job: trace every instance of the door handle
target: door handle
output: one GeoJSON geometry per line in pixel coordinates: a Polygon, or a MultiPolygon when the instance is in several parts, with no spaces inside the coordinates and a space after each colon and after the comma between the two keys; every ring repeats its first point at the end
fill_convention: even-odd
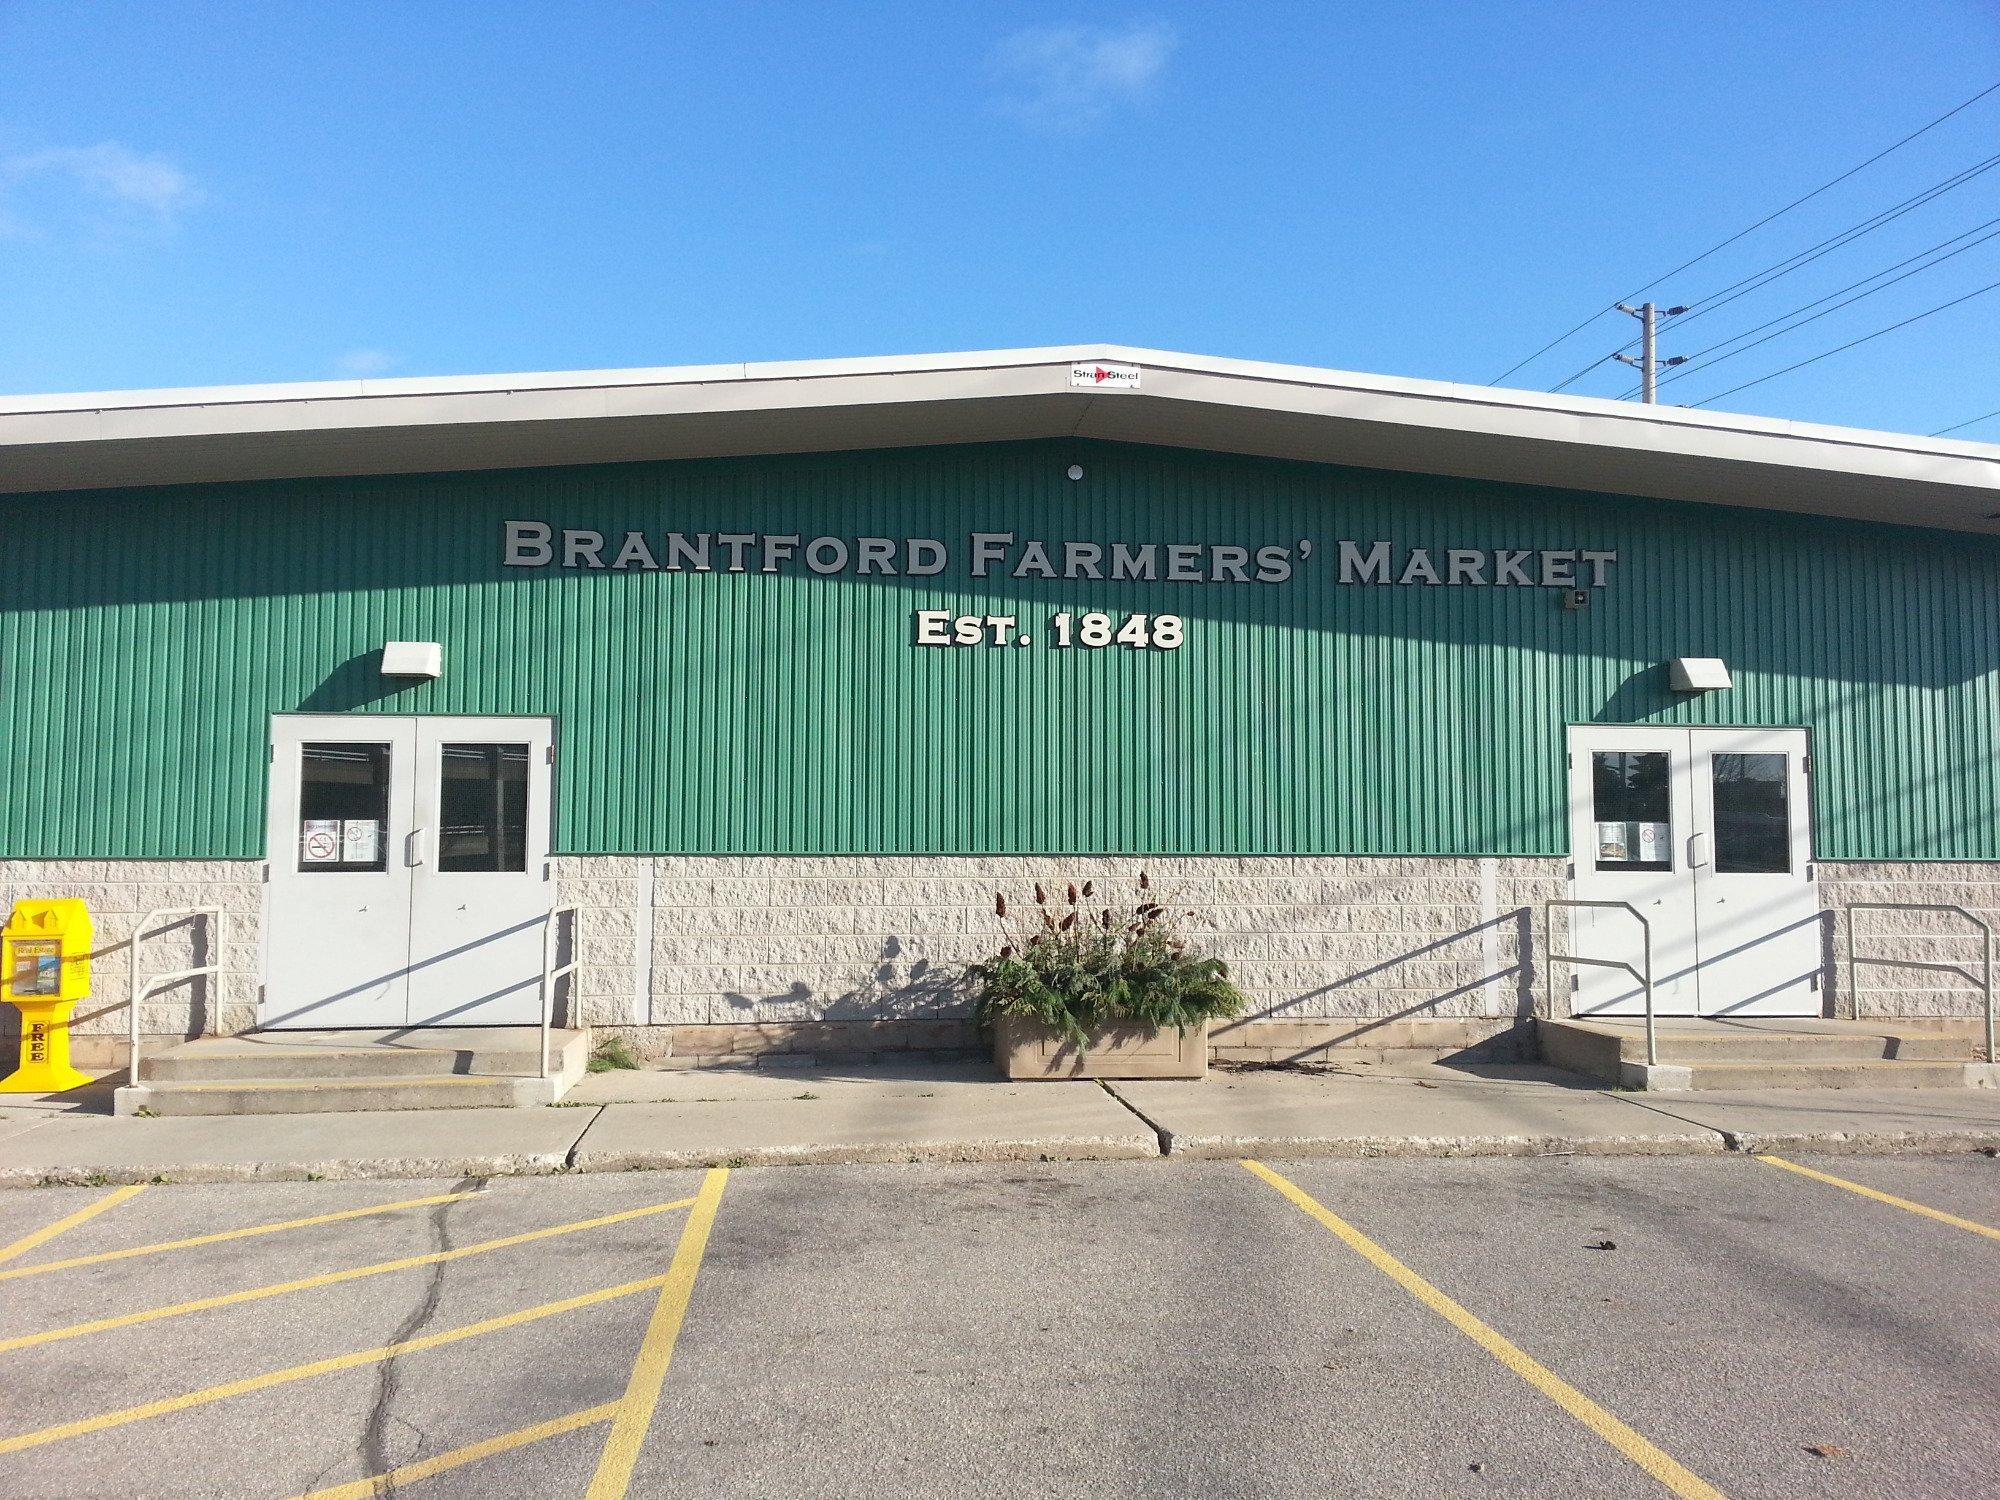
{"type": "Polygon", "coordinates": [[[414,867],[423,863],[423,837],[425,829],[413,829],[406,835],[404,857],[406,867],[414,867]]]}
{"type": "Polygon", "coordinates": [[[1699,868],[1707,864],[1707,859],[1696,859],[1696,840],[1706,840],[1708,836],[1705,831],[1697,831],[1688,835],[1687,846],[1687,859],[1690,870],[1699,868]]]}

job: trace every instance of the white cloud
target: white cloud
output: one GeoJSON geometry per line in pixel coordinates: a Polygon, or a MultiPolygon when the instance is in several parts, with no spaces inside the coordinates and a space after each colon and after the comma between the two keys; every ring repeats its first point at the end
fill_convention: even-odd
{"type": "Polygon", "coordinates": [[[381,349],[364,348],[347,351],[334,362],[334,368],[337,375],[344,378],[362,378],[381,375],[393,368],[399,362],[395,356],[381,349]]]}
{"type": "Polygon", "coordinates": [[[1043,130],[1075,130],[1093,125],[1117,106],[1150,97],[1180,41],[1176,30],[1164,22],[1136,22],[1121,28],[1082,26],[1035,27],[1020,31],[1000,42],[991,56],[992,67],[1006,89],[993,103],[999,111],[1043,130]]]}
{"type": "Polygon", "coordinates": [[[77,217],[80,211],[100,230],[122,227],[171,227],[186,210],[203,200],[201,188],[188,173],[163,156],[142,155],[114,141],[90,146],[55,148],[0,158],[0,228],[21,234],[46,231],[50,221],[77,217]]]}

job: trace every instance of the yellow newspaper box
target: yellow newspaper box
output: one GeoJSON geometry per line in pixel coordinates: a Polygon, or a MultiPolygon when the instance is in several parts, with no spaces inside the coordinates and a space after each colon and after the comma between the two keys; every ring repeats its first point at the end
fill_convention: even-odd
{"type": "Polygon", "coordinates": [[[69,1059],[69,1020],[76,1003],[88,995],[94,928],[85,901],[75,898],[17,901],[0,938],[0,997],[21,1010],[20,1066],[0,1083],[0,1093],[61,1091],[90,1082],[89,1077],[71,1066],[69,1059]]]}

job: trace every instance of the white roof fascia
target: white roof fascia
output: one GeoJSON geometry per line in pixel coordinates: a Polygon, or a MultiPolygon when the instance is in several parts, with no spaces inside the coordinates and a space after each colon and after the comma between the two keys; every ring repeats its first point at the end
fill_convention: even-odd
{"type": "Polygon", "coordinates": [[[938,355],[0,397],[0,492],[614,461],[1074,435],[1587,489],[1981,530],[2000,503],[2000,445],[1702,411],[1095,344],[938,355]],[[1141,390],[1108,392],[1070,387],[1069,366],[1092,361],[1140,366],[1141,390]]]}

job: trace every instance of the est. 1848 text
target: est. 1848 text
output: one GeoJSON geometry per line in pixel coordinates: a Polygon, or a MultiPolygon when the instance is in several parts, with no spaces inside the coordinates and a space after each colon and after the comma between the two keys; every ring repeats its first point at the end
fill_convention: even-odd
{"type": "MultiPolygon", "coordinates": [[[[1100,612],[1075,613],[1055,613],[1042,640],[1050,647],[1095,649],[1116,646],[1132,649],[1175,650],[1185,642],[1185,624],[1180,615],[1132,613],[1120,617],[1100,612]]],[[[918,646],[979,647],[1031,646],[1037,637],[1021,629],[1018,616],[993,614],[955,615],[950,610],[919,610],[914,613],[914,641],[918,646]]]]}

